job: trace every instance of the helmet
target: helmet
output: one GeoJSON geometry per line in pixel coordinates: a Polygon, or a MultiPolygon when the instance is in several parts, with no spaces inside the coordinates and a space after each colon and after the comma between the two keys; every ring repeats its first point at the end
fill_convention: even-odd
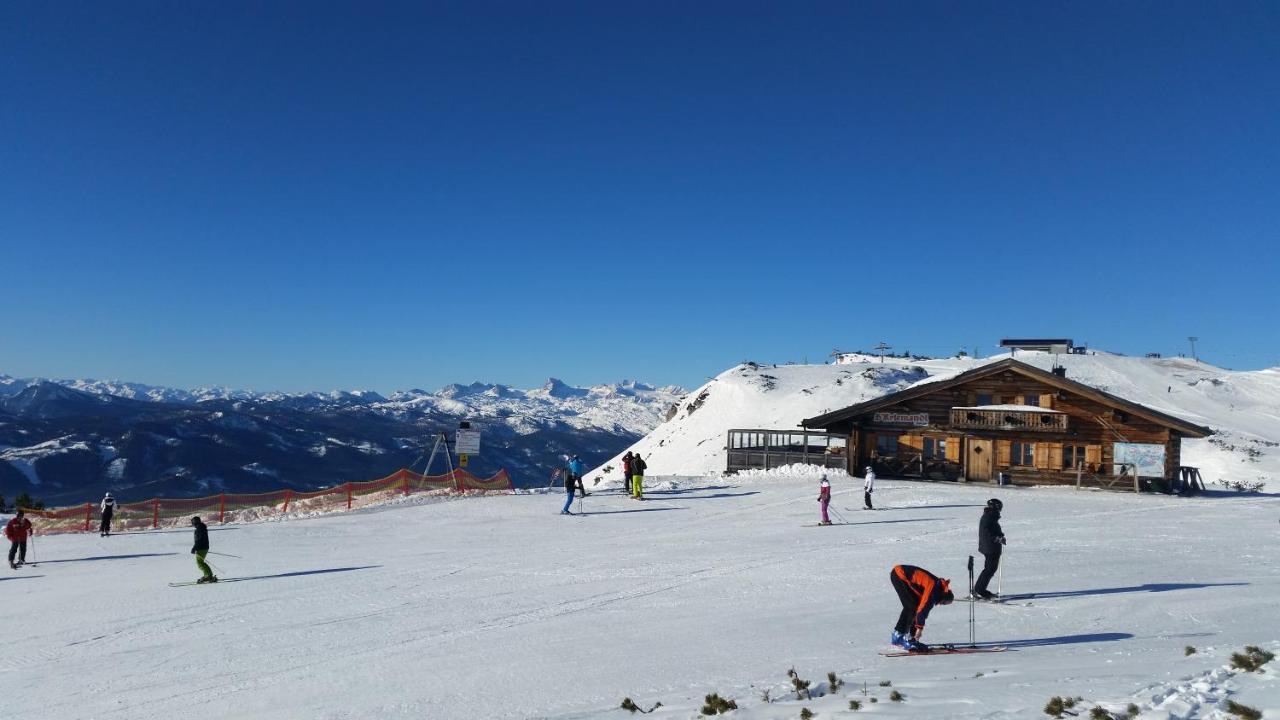
{"type": "Polygon", "coordinates": [[[110,492],[106,492],[105,495],[105,497],[111,497],[111,493],[110,492]]]}
{"type": "Polygon", "coordinates": [[[994,510],[999,513],[1003,507],[1003,503],[999,499],[993,498],[987,501],[986,507],[994,510]]]}
{"type": "Polygon", "coordinates": [[[195,525],[200,524],[201,520],[199,516],[193,516],[190,521],[190,524],[195,525]]]}

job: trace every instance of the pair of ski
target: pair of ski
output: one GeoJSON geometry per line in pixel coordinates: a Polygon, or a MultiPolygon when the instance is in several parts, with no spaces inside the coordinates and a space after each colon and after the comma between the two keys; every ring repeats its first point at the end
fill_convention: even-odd
{"type": "Polygon", "coordinates": [[[230,582],[234,582],[252,579],[252,578],[234,578],[220,578],[215,582],[208,582],[194,581],[169,583],[169,587],[181,587],[199,585],[217,585],[230,582]]]}
{"type": "Polygon", "coordinates": [[[1026,602],[1017,602],[1014,600],[1026,600],[1034,598],[1035,594],[1023,594],[1014,596],[998,596],[991,598],[968,597],[962,598],[956,598],[956,602],[966,602],[977,604],[1000,605],[1014,607],[1030,607],[1034,603],[1026,602]]]}
{"type": "Polygon", "coordinates": [[[1008,651],[1008,647],[1000,646],[984,646],[966,647],[947,644],[930,646],[927,651],[911,651],[907,650],[884,652],[880,652],[880,656],[889,657],[966,654],[991,653],[1008,651]]]}

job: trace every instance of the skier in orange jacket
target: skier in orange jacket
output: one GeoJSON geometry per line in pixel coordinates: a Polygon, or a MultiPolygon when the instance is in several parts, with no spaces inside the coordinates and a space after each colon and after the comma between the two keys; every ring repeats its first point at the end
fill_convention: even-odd
{"type": "Polygon", "coordinates": [[[897,565],[891,571],[890,578],[902,604],[902,610],[891,637],[892,644],[912,652],[928,652],[929,648],[919,640],[930,612],[935,605],[949,605],[954,599],[949,580],[940,578],[921,568],[909,565],[897,565]]]}

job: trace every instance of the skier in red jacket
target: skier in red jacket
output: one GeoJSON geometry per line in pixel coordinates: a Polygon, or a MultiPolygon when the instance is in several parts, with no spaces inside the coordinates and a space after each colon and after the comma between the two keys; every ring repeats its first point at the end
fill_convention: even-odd
{"type": "Polygon", "coordinates": [[[954,599],[949,580],[940,578],[921,568],[908,565],[896,565],[891,572],[891,581],[902,603],[902,610],[891,637],[891,643],[912,652],[928,652],[929,648],[919,640],[929,613],[935,605],[950,605],[954,599]]]}
{"type": "Polygon", "coordinates": [[[25,559],[27,540],[33,532],[31,522],[25,518],[24,512],[19,509],[14,517],[5,525],[5,535],[12,543],[8,556],[10,567],[15,570],[20,565],[25,564],[25,559]],[[15,555],[18,559],[15,564],[15,555]]]}

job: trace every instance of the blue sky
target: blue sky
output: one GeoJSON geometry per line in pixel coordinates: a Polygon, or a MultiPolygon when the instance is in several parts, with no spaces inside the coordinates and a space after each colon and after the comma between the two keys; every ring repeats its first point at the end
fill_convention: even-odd
{"type": "Polygon", "coordinates": [[[1276,280],[1280,265],[1280,10],[1274,3],[349,3],[6,3],[0,24],[0,373],[111,378],[181,386],[220,384],[259,389],[425,388],[477,379],[529,386],[553,375],[579,385],[628,378],[693,386],[737,361],[794,362],[884,342],[919,353],[948,354],[963,346],[992,353],[999,337],[1057,335],[1124,353],[1185,352],[1192,334],[1204,359],[1238,369],[1280,365],[1276,280]]]}

